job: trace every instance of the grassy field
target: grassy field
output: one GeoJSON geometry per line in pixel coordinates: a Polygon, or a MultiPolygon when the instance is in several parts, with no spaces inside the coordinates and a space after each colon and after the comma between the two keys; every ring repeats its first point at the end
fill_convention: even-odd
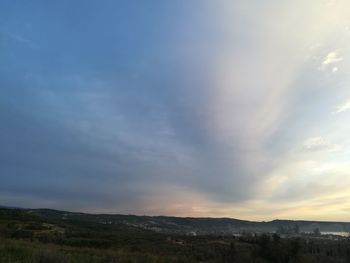
{"type": "Polygon", "coordinates": [[[350,243],[349,239],[333,240],[297,238],[282,239],[277,235],[264,235],[254,236],[248,235],[238,238],[216,235],[207,235],[193,236],[159,233],[152,231],[138,228],[128,224],[104,224],[84,218],[84,216],[68,220],[53,216],[40,216],[24,210],[14,209],[0,209],[0,263],[24,263],[40,262],[44,263],[107,262],[111,263],[116,262],[146,262],[201,262],[212,263],[216,262],[259,263],[269,262],[282,263],[304,262],[317,263],[337,262],[342,263],[350,262],[350,243]]]}
{"type": "Polygon", "coordinates": [[[111,262],[186,262],[186,260],[182,260],[178,257],[156,255],[142,252],[133,252],[120,249],[106,249],[84,248],[77,248],[52,244],[47,244],[39,242],[32,242],[21,240],[0,239],[0,263],[18,262],[35,263],[33,262],[61,263],[65,262],[69,263],[88,262],[94,263],[111,262]]]}

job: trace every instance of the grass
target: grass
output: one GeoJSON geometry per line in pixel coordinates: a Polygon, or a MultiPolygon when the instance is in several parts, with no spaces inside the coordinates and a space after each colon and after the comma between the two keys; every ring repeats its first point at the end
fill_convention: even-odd
{"type": "Polygon", "coordinates": [[[174,234],[162,234],[124,224],[115,224],[107,225],[91,220],[89,216],[76,218],[64,221],[60,216],[52,217],[35,215],[21,210],[0,209],[0,263],[116,263],[190,263],[194,262],[209,263],[269,263],[326,263],[330,262],[345,263],[350,262],[350,238],[337,241],[328,240],[293,238],[282,239],[277,235],[272,237],[267,235],[257,236],[247,235],[237,239],[233,237],[217,235],[208,235],[190,236],[174,234]]]}
{"type": "Polygon", "coordinates": [[[105,249],[83,248],[77,248],[52,244],[48,244],[37,242],[33,242],[22,240],[15,240],[0,238],[0,263],[76,263],[80,262],[89,263],[121,263],[154,262],[158,263],[187,262],[177,257],[154,255],[148,253],[127,251],[123,249],[105,249]]]}

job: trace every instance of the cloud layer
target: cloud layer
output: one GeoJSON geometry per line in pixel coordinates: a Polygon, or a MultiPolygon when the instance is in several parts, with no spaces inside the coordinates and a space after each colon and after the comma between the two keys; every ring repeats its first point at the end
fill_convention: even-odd
{"type": "Polygon", "coordinates": [[[0,147],[0,198],[5,205],[67,209],[80,211],[208,216],[227,216],[254,219],[268,219],[282,217],[346,220],[350,219],[348,198],[350,145],[349,106],[347,102],[350,98],[349,57],[350,17],[346,11],[350,6],[346,1],[263,1],[179,1],[165,4],[161,1],[126,3],[110,1],[99,3],[93,1],[48,3],[44,1],[25,3],[21,1],[5,1],[0,4],[0,47],[4,51],[0,65],[0,147]]]}

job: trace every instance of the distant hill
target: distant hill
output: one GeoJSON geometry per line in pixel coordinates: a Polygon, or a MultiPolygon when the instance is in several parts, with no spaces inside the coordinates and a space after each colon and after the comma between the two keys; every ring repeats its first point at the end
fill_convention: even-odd
{"type": "Polygon", "coordinates": [[[56,222],[70,222],[89,223],[105,225],[115,225],[153,231],[160,233],[204,235],[217,234],[229,234],[245,232],[267,232],[286,231],[311,232],[318,228],[322,232],[350,232],[350,223],[342,222],[303,221],[299,220],[295,221],[291,220],[276,220],[265,222],[250,221],[228,218],[204,218],[182,217],[154,216],[145,216],[110,214],[92,214],[71,212],[48,209],[29,209],[7,208],[1,208],[1,210],[20,210],[23,216],[27,215],[29,216],[33,215],[46,220],[56,222]]]}
{"type": "Polygon", "coordinates": [[[23,209],[20,207],[16,207],[8,206],[4,206],[0,205],[0,209],[1,208],[7,209],[5,208],[10,209],[23,209]]]}

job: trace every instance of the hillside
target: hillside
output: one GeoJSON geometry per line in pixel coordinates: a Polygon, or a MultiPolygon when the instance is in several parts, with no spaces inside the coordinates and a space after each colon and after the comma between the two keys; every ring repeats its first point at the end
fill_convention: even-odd
{"type": "Polygon", "coordinates": [[[333,262],[349,262],[350,258],[349,239],[334,237],[329,238],[315,235],[291,235],[286,238],[275,234],[260,234],[264,231],[275,231],[282,228],[294,230],[297,225],[300,231],[319,227],[323,231],[342,229],[348,228],[349,223],[335,222],[289,221],[277,220],[269,222],[256,222],[225,218],[188,218],[157,216],[111,215],[77,213],[47,209],[34,209],[0,208],[0,263],[24,262],[29,263],[43,262],[64,263],[89,262],[93,263],[118,262],[162,263],[177,262],[205,262],[209,263],[222,262],[232,263],[265,262],[287,263],[304,262],[312,263],[333,262]],[[231,234],[245,231],[258,233],[253,235],[248,233],[237,236],[231,234]]]}
{"type": "MultiPolygon", "coordinates": [[[[348,232],[350,229],[350,223],[342,222],[303,221],[283,220],[275,220],[267,222],[248,221],[229,218],[204,218],[182,217],[154,216],[121,215],[115,214],[95,214],[79,213],[47,209],[18,209],[10,208],[14,211],[20,211],[24,216],[31,216],[35,215],[39,218],[62,223],[67,222],[92,223],[101,225],[125,227],[134,229],[152,231],[162,233],[208,235],[229,234],[245,232],[254,232],[261,233],[268,232],[272,233],[282,229],[286,230],[291,229],[298,228],[298,232],[311,232],[315,229],[319,229],[322,232],[348,232]]],[[[9,211],[3,207],[0,211],[9,211]]]]}

